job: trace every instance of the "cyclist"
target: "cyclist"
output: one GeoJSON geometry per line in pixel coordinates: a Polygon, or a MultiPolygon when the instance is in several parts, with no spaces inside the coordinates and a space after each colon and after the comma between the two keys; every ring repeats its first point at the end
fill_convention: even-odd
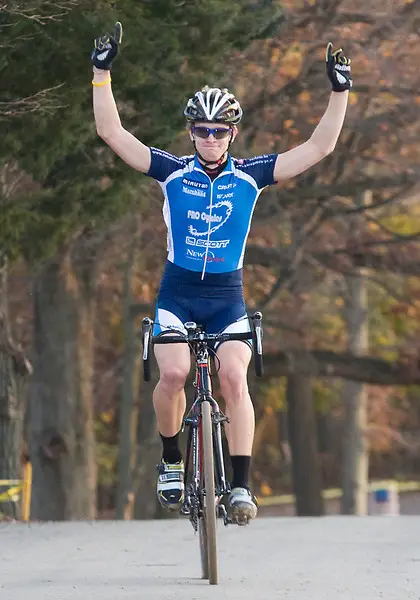
{"type": "MultiPolygon", "coordinates": [[[[248,330],[242,283],[242,266],[246,242],[256,201],[264,188],[302,173],[333,151],[342,128],[352,81],[349,60],[329,42],[326,53],[326,66],[332,89],[327,109],[308,141],[282,154],[273,153],[246,159],[232,158],[230,148],[237,135],[243,112],[239,102],[228,90],[205,86],[188,100],[184,112],[195,153],[190,156],[177,157],[162,150],[145,145],[122,127],[111,88],[111,65],[117,54],[122,40],[122,25],[117,22],[114,34],[97,37],[91,57],[93,64],[93,102],[97,133],[127,164],[159,182],[164,197],[163,214],[167,228],[168,254],[156,304],[156,333],[176,327],[182,330],[184,322],[191,321],[204,325],[208,333],[248,330]]],[[[215,348],[220,364],[219,381],[230,422],[226,429],[233,476],[228,504],[231,515],[240,524],[257,515],[256,501],[249,488],[248,479],[254,433],[254,409],[248,392],[247,371],[252,352],[248,344],[238,341],[228,341],[215,348]]],[[[178,438],[186,405],[184,387],[190,367],[190,357],[188,345],[156,345],[155,350],[160,376],[152,397],[163,448],[162,458],[158,468],[157,494],[162,506],[178,511],[184,496],[184,466],[178,438]]]]}

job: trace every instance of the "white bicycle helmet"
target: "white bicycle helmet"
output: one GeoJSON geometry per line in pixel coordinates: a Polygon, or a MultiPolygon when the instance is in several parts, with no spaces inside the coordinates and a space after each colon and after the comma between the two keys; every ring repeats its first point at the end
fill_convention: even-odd
{"type": "Polygon", "coordinates": [[[242,118],[243,112],[241,107],[235,96],[226,89],[212,88],[206,85],[191,98],[189,99],[184,111],[184,115],[188,122],[202,121],[231,124],[238,124],[242,118]]]}

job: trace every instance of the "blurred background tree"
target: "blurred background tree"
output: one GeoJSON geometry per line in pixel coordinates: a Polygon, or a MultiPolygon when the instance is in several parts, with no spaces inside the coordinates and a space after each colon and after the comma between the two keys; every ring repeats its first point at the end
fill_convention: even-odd
{"type": "MultiPolygon", "coordinates": [[[[257,206],[245,260],[244,279],[248,306],[264,310],[266,379],[257,382],[249,372],[258,421],[252,479],[258,495],[296,491],[298,514],[322,514],[321,488],[332,485],[344,487],[342,511],[363,513],[367,477],[415,477],[419,467],[419,231],[418,181],[419,177],[418,4],[400,0],[385,8],[379,0],[368,5],[348,0],[316,0],[304,3],[278,2],[163,0],[89,3],[70,1],[6,2],[0,9],[0,26],[4,47],[0,61],[0,166],[1,172],[0,251],[10,284],[3,295],[8,305],[10,340],[26,352],[34,368],[29,387],[22,386],[20,422],[29,396],[26,435],[16,436],[14,455],[20,454],[26,437],[34,470],[32,516],[41,519],[90,518],[100,515],[155,517],[154,478],[159,449],[151,401],[152,386],[139,382],[137,329],[142,316],[151,313],[165,255],[165,230],[161,214],[162,199],[157,185],[124,164],[97,138],[92,113],[90,52],[93,38],[121,19],[124,29],[123,47],[113,70],[113,90],[124,126],[146,143],[182,154],[191,152],[181,113],[188,97],[205,82],[229,87],[239,95],[246,114],[233,153],[238,156],[286,150],[308,138],[325,109],[330,89],[324,66],[324,48],[330,39],[352,57],[355,84],[343,131],[334,153],[302,176],[264,192],[257,206]],[[365,344],[356,346],[357,328],[363,328],[365,344]]],[[[4,382],[16,375],[10,365],[7,377],[1,370],[2,414],[8,414],[15,393],[4,382]]],[[[0,346],[12,367],[10,345],[0,346]]]]}

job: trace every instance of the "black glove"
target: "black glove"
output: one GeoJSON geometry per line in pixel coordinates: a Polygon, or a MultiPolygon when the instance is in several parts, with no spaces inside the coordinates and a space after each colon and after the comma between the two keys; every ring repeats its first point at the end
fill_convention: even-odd
{"type": "Polygon", "coordinates": [[[326,64],[328,76],[332,84],[333,91],[338,92],[342,92],[346,90],[350,90],[353,84],[351,77],[351,67],[350,69],[351,60],[342,55],[342,50],[341,48],[333,52],[332,49],[332,44],[330,41],[327,46],[326,55],[326,64]]]}
{"type": "Polygon", "coordinates": [[[94,40],[94,48],[91,54],[91,58],[93,65],[99,69],[106,70],[111,70],[112,62],[117,55],[122,39],[122,24],[118,21],[115,25],[115,31],[113,36],[108,34],[99,37],[94,40]]]}

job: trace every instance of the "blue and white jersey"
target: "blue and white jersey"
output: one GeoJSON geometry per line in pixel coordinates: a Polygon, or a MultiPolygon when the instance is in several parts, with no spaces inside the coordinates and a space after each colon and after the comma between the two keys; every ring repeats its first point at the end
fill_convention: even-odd
{"type": "Polygon", "coordinates": [[[205,173],[196,156],[176,157],[164,151],[151,148],[151,166],[147,174],[158,182],[163,192],[164,198],[163,214],[168,231],[167,238],[168,260],[178,266],[191,271],[214,273],[225,273],[237,270],[242,268],[246,244],[257,199],[264,188],[275,183],[273,173],[277,154],[268,154],[246,159],[237,159],[229,156],[226,168],[213,180],[205,173]]]}

